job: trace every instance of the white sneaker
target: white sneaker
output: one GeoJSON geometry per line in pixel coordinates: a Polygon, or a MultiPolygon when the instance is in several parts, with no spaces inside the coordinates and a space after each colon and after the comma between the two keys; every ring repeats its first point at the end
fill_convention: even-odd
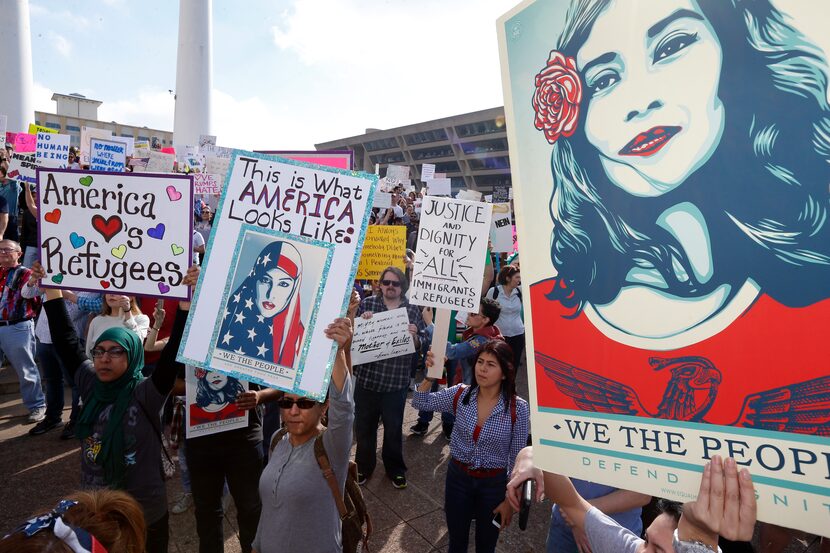
{"type": "Polygon", "coordinates": [[[45,419],[46,407],[39,407],[31,410],[27,420],[28,423],[39,423],[45,419]]]}
{"type": "Polygon", "coordinates": [[[174,514],[181,514],[189,510],[193,503],[192,494],[188,493],[184,493],[174,504],[171,508],[171,512],[174,514]]]}

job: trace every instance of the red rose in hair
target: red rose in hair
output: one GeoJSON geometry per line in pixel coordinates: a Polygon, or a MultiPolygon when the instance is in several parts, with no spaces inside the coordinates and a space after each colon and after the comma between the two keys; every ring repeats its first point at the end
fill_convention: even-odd
{"type": "Polygon", "coordinates": [[[571,57],[567,58],[558,51],[552,51],[547,65],[535,78],[536,87],[532,101],[535,112],[535,128],[543,131],[549,143],[553,144],[561,136],[570,137],[575,131],[579,114],[579,107],[582,97],[582,84],[576,68],[575,60],[571,57]]]}

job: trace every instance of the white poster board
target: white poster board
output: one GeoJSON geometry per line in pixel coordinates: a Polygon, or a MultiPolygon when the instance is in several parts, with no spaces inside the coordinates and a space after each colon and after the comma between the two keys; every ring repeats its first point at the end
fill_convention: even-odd
{"type": "MultiPolygon", "coordinates": [[[[252,152],[234,151],[215,223],[179,355],[181,362],[216,369],[252,382],[319,399],[325,397],[337,345],[323,334],[327,324],[346,313],[377,179],[375,175],[325,167],[252,152]],[[250,280],[274,263],[279,263],[286,279],[284,288],[264,287],[255,299],[256,282],[250,280]],[[285,292],[272,300],[270,289],[285,292]]],[[[258,277],[271,283],[281,275],[269,274],[258,277]]]]}
{"type": "Polygon", "coordinates": [[[212,371],[188,365],[185,372],[186,395],[185,438],[193,438],[247,427],[249,411],[237,408],[235,401],[238,395],[247,391],[249,387],[248,383],[229,376],[219,371],[212,371]]]}
{"type": "Polygon", "coordinates": [[[392,208],[392,194],[387,192],[376,192],[373,203],[373,207],[382,208],[392,208]]]}
{"type": "Polygon", "coordinates": [[[111,139],[113,135],[113,132],[109,130],[86,126],[81,126],[80,148],[81,152],[80,153],[81,159],[80,164],[83,166],[90,164],[90,141],[92,138],[111,139]]]}
{"type": "Polygon", "coordinates": [[[38,196],[40,259],[46,271],[42,286],[124,294],[154,296],[175,299],[189,299],[189,288],[181,283],[192,260],[192,181],[186,176],[85,172],[57,169],[38,169],[39,192],[38,196]]]}
{"type": "Polygon", "coordinates": [[[207,173],[194,173],[193,175],[194,183],[194,194],[199,195],[207,194],[208,195],[215,195],[221,193],[222,185],[221,181],[218,180],[215,175],[207,173]]]}
{"type": "Polygon", "coordinates": [[[36,161],[39,166],[51,168],[66,168],[68,164],[68,157],[70,145],[70,136],[68,135],[46,132],[37,132],[36,161]]]}
{"type": "Polygon", "coordinates": [[[355,319],[354,335],[351,350],[351,358],[354,365],[363,364],[413,353],[415,352],[414,342],[412,336],[409,332],[409,320],[406,308],[401,308],[373,314],[369,320],[359,317],[355,319]]]}
{"type": "Polygon", "coordinates": [[[436,178],[428,181],[427,184],[427,193],[431,196],[451,196],[451,178],[436,178]]]}
{"type": "Polygon", "coordinates": [[[511,212],[509,203],[494,203],[493,206],[493,212],[490,236],[492,247],[492,251],[496,253],[512,252],[514,247],[513,236],[513,228],[511,220],[511,212]]]}
{"type": "Polygon", "coordinates": [[[37,165],[35,152],[25,153],[13,152],[9,161],[7,177],[16,180],[30,184],[36,183],[36,173],[37,165]]]}
{"type": "Polygon", "coordinates": [[[404,180],[409,179],[410,170],[409,166],[401,166],[392,164],[387,167],[386,178],[391,181],[393,180],[398,182],[404,180]]]}
{"type": "Polygon", "coordinates": [[[416,305],[429,306],[441,309],[456,309],[463,312],[477,312],[479,307],[487,244],[492,213],[492,204],[428,196],[423,201],[412,281],[410,289],[410,302],[416,305]]]}
{"type": "Polygon", "coordinates": [[[203,135],[205,134],[199,136],[199,143],[198,145],[200,149],[206,146],[216,146],[217,142],[217,135],[203,135]]]}
{"type": "Polygon", "coordinates": [[[433,179],[435,176],[435,164],[423,164],[421,172],[421,181],[427,181],[433,179]]]}
{"type": "Polygon", "coordinates": [[[90,171],[115,172],[124,172],[126,164],[126,143],[96,138],[90,138],[90,171]]]}
{"type": "Polygon", "coordinates": [[[153,150],[149,154],[149,159],[146,168],[146,172],[151,173],[169,173],[173,172],[175,158],[175,154],[169,153],[164,153],[153,150]]]}
{"type": "Polygon", "coordinates": [[[215,176],[215,177],[220,183],[224,183],[226,179],[230,163],[230,158],[228,157],[213,155],[205,155],[205,163],[204,172],[215,176]]]}

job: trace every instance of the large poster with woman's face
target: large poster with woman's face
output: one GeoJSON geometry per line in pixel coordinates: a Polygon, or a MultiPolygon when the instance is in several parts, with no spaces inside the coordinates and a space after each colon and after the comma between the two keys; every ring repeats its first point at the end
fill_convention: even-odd
{"type": "Polygon", "coordinates": [[[513,181],[528,330],[528,358],[538,458],[550,470],[681,501],[695,497],[704,462],[714,455],[731,456],[754,474],[762,519],[830,535],[830,346],[830,204],[830,118],[827,56],[830,51],[830,4],[784,0],[541,0],[525,2],[498,21],[513,181]]]}

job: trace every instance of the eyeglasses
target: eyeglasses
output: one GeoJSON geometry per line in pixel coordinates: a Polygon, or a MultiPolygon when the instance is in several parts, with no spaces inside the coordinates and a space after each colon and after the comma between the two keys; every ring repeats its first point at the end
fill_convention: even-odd
{"type": "Polygon", "coordinates": [[[387,286],[391,286],[397,288],[401,286],[401,282],[400,281],[384,279],[380,281],[382,285],[387,286]]]}
{"type": "Polygon", "coordinates": [[[310,399],[304,398],[299,398],[295,400],[290,398],[283,397],[277,401],[277,405],[282,409],[290,409],[296,404],[298,408],[303,410],[307,410],[315,406],[318,402],[310,399]]]}
{"type": "Polygon", "coordinates": [[[115,359],[123,357],[127,352],[124,348],[118,347],[114,347],[107,350],[100,348],[95,348],[91,349],[91,354],[93,358],[101,358],[106,354],[111,358],[115,359]]]}
{"type": "Polygon", "coordinates": [[[20,251],[20,250],[13,248],[0,248],[0,253],[7,254],[20,251]]]}

